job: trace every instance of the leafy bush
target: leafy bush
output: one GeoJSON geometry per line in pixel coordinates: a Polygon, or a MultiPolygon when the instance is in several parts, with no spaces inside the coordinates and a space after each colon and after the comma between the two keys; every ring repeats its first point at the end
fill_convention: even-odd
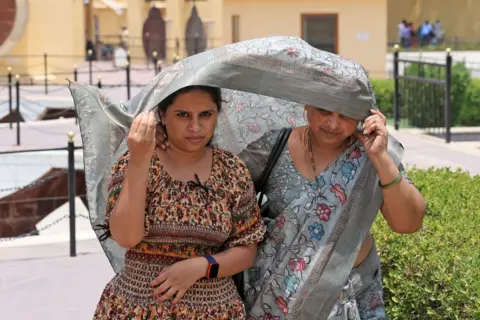
{"type": "Polygon", "coordinates": [[[460,117],[464,106],[466,102],[467,92],[472,83],[469,69],[465,65],[464,63],[456,63],[452,69],[452,79],[451,96],[452,118],[452,125],[455,126],[460,124],[460,117]]]}
{"type": "Polygon", "coordinates": [[[371,81],[373,89],[375,94],[377,105],[381,112],[389,118],[394,118],[393,107],[394,89],[394,85],[393,81],[388,79],[383,80],[376,80],[372,79],[371,81]]]}
{"type": "Polygon", "coordinates": [[[414,235],[400,235],[392,233],[382,217],[376,220],[373,229],[381,258],[387,313],[393,319],[429,319],[433,320],[460,319],[480,319],[480,196],[480,176],[471,177],[468,173],[446,169],[419,170],[414,168],[408,173],[426,200],[428,208],[423,228],[414,235]]]}
{"type": "Polygon", "coordinates": [[[468,88],[464,104],[461,111],[459,124],[465,126],[480,126],[480,80],[475,78],[472,82],[469,88],[468,88]]]}

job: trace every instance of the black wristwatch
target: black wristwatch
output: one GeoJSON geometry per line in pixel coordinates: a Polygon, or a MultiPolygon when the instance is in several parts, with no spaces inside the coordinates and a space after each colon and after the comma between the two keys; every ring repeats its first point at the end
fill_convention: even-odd
{"type": "Polygon", "coordinates": [[[219,269],[219,265],[215,259],[212,256],[208,255],[207,256],[203,256],[208,260],[209,263],[206,275],[206,278],[211,279],[217,278],[219,269]]]}

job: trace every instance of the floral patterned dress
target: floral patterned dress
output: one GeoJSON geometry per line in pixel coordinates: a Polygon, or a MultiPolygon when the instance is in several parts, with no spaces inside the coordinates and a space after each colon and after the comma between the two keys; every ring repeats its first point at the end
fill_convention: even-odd
{"type": "MultiPolygon", "coordinates": [[[[235,246],[257,243],[262,240],[265,232],[265,226],[260,216],[253,184],[247,168],[239,158],[223,150],[214,148],[212,170],[209,179],[201,186],[192,182],[183,182],[172,179],[161,165],[157,156],[153,156],[150,170],[145,217],[144,239],[136,246],[127,250],[125,258],[125,267],[106,285],[95,312],[93,319],[245,319],[244,307],[232,279],[228,277],[213,279],[201,279],[189,289],[179,303],[172,305],[169,300],[159,304],[152,295],[154,289],[148,284],[157,277],[162,268],[184,259],[216,253],[235,246]]],[[[105,226],[108,230],[108,219],[121,191],[129,159],[128,151],[119,160],[112,169],[108,190],[109,195],[106,211],[105,226]]]]}

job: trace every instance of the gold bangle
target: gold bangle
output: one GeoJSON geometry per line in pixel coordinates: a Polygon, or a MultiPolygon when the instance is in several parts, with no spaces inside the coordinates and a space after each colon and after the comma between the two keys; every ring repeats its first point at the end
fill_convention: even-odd
{"type": "Polygon", "coordinates": [[[397,177],[395,179],[388,183],[383,185],[379,180],[379,186],[384,189],[392,186],[396,184],[401,181],[402,176],[402,172],[400,170],[399,173],[397,177]]]}

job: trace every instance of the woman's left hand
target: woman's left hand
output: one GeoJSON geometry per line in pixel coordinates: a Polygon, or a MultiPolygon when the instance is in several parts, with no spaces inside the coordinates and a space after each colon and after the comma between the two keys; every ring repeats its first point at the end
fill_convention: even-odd
{"type": "Polygon", "coordinates": [[[160,296],[157,301],[160,303],[165,301],[170,298],[174,297],[171,303],[176,303],[180,301],[187,290],[206,274],[208,265],[208,261],[202,257],[192,258],[183,260],[164,268],[156,279],[149,284],[152,286],[160,286],[153,291],[153,296],[160,296]]]}
{"type": "Polygon", "coordinates": [[[379,111],[375,110],[371,110],[372,115],[365,119],[364,124],[363,132],[361,131],[357,132],[356,137],[360,140],[364,147],[367,154],[370,158],[378,156],[383,154],[387,152],[388,138],[388,132],[386,126],[386,117],[379,111]]]}

